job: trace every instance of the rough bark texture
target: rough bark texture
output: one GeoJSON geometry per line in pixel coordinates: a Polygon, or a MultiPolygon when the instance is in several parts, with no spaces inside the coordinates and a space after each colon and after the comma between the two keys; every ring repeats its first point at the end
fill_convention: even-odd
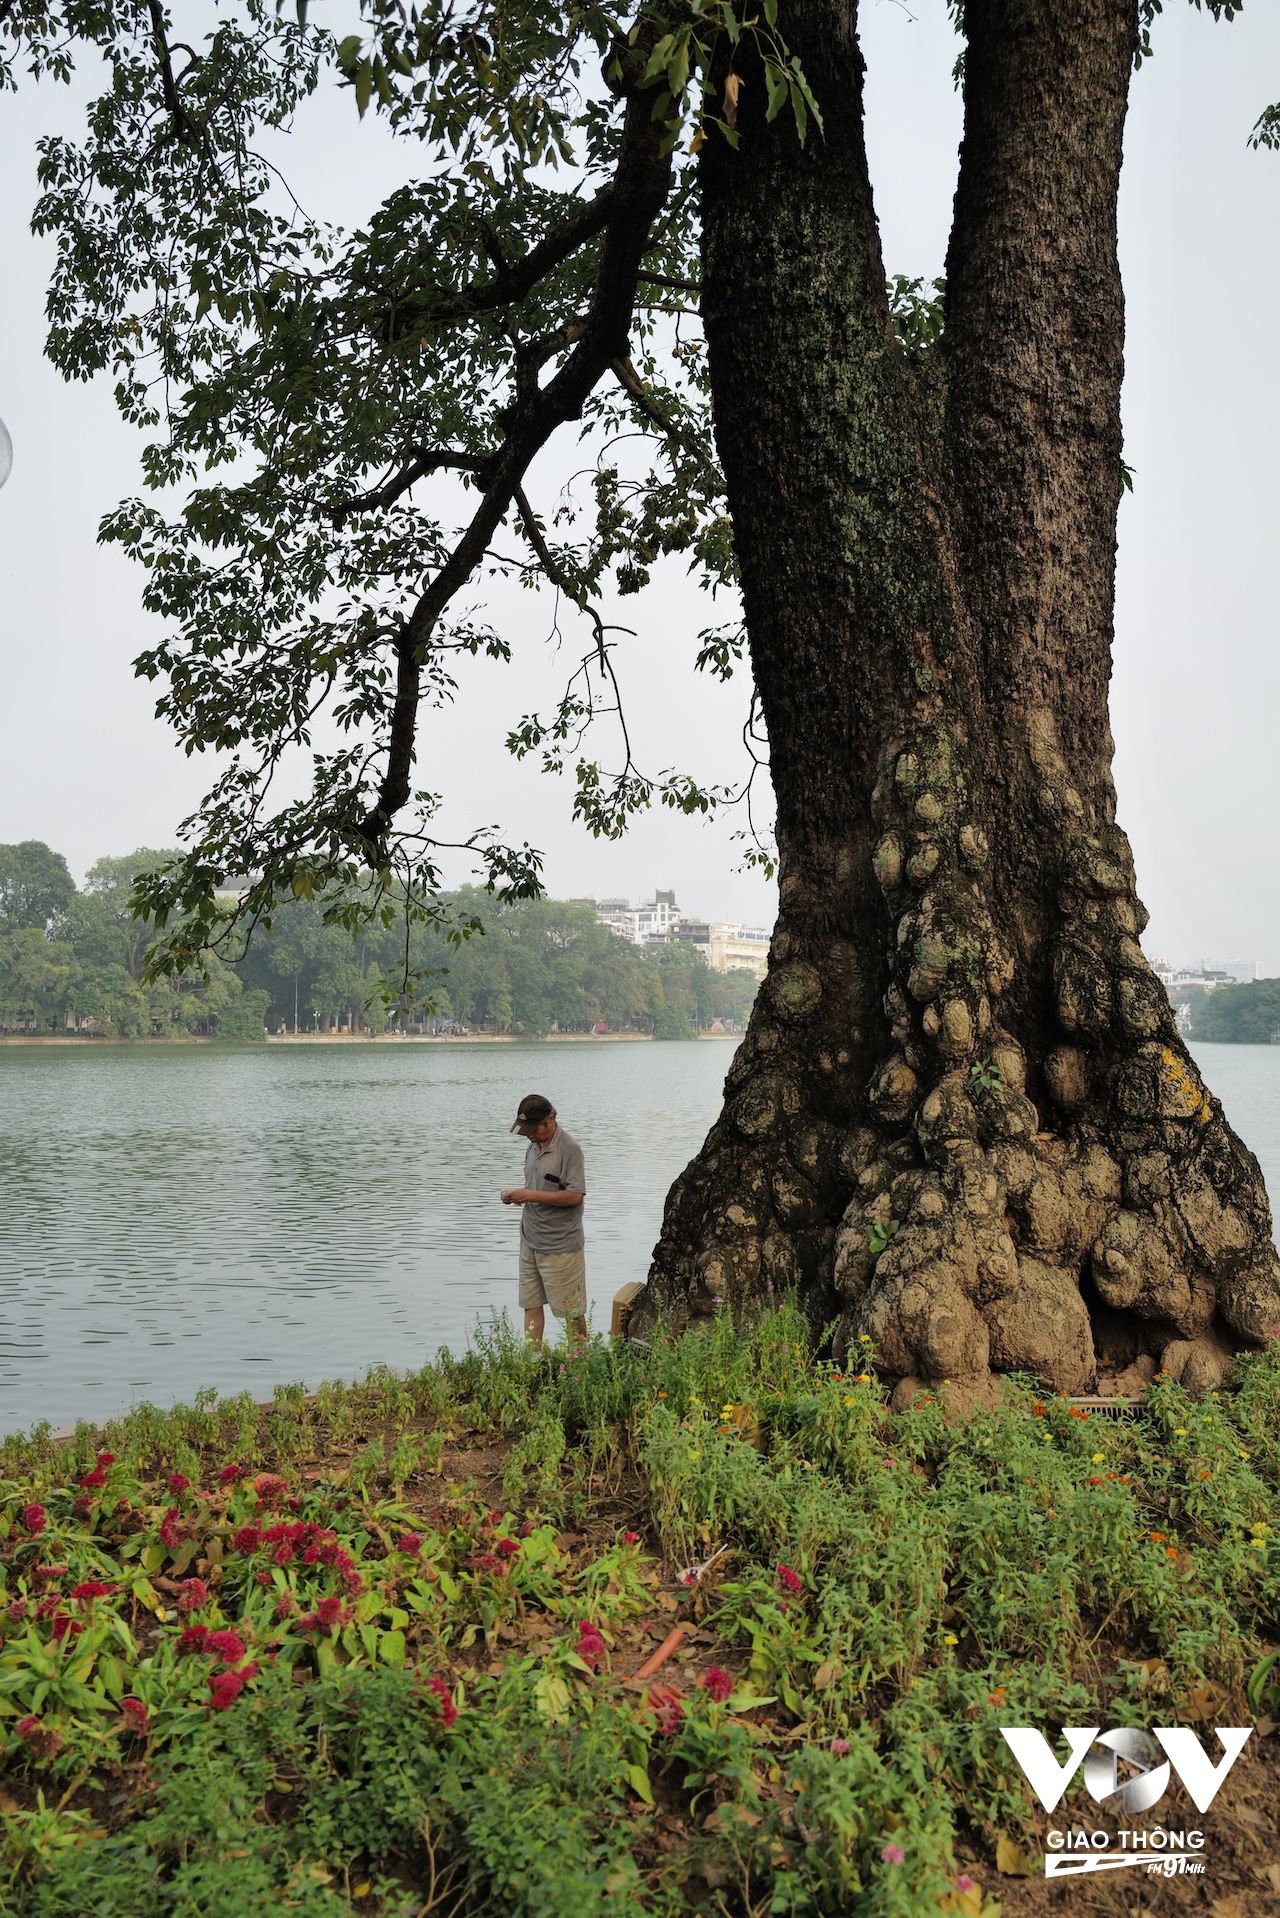
{"type": "Polygon", "coordinates": [[[989,1393],[993,1371],[1028,1371],[1066,1392],[1137,1384],[1160,1364],[1197,1390],[1220,1379],[1230,1354],[1280,1325],[1280,1276],[1261,1173],[1204,1088],[1138,942],[1144,923],[1127,840],[1116,823],[1107,708],[1121,455],[1122,297],[1116,254],[1116,206],[1137,0],[967,0],[966,113],[941,349],[908,356],[894,341],[865,157],[854,0],[796,0],[784,23],[823,104],[827,135],[801,151],[783,118],[765,127],[760,76],[745,68],[741,150],[710,142],[704,171],[704,306],[717,418],[777,797],[781,905],[766,981],[727,1080],[724,1113],[672,1192],[636,1330],[672,1301],[696,1316],[773,1284],[798,1283],[819,1317],[839,1315],[838,1351],[865,1335],[903,1404],[923,1381],[989,1393]]]}

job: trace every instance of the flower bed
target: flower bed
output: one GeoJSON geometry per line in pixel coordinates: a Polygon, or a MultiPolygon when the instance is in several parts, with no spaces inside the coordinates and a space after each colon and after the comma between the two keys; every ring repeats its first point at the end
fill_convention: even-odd
{"type": "MultiPolygon", "coordinates": [[[[1045,1823],[999,1735],[1000,1725],[1280,1720],[1280,1665],[1265,1650],[1280,1628],[1280,1366],[1275,1352],[1240,1362],[1229,1390],[1195,1404],[1161,1378],[1137,1421],[1102,1421],[1012,1382],[1001,1411],[958,1418],[942,1399],[890,1419],[867,1359],[853,1372],[811,1358],[801,1319],[785,1305],[750,1327],[571,1358],[529,1352],[501,1332],[464,1359],[306,1395],[286,1386],[265,1415],[245,1398],[134,1415],[59,1448],[40,1433],[5,1444],[0,1498],[0,1738],[4,1744],[2,1910],[43,1918],[296,1912],[737,1913],[981,1914],[1035,1904],[1047,1890],[996,1870],[1033,1850],[1045,1823]]],[[[1279,1801],[1270,1738],[1255,1737],[1211,1815],[1279,1801]]],[[[1242,1879],[1280,1861],[1263,1857],[1232,1851],[1242,1879]]]]}

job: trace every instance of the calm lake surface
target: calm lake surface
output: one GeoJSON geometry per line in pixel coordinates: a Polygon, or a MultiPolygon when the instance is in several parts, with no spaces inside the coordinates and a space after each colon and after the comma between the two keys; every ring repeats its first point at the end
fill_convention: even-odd
{"type": "Polygon", "coordinates": [[[518,1212],[499,1203],[500,1188],[521,1183],[525,1141],[507,1131],[524,1092],[544,1091],[584,1149],[589,1185],[586,1217],[588,1282],[595,1327],[607,1329],[611,1299],[622,1282],[645,1277],[668,1186],[699,1146],[718,1108],[734,1040],[692,1043],[274,1045],[267,1047],[0,1046],[0,1430],[111,1414],[142,1398],[167,1405],[206,1385],[268,1397],[277,1381],[354,1376],[371,1362],[418,1367],[444,1343],[459,1351],[480,1316],[516,1308],[518,1212]]]}
{"type": "MultiPolygon", "coordinates": [[[[0,1429],[108,1415],[144,1398],[165,1405],[205,1385],[267,1397],[279,1380],[351,1377],[373,1362],[417,1367],[445,1343],[459,1350],[480,1317],[514,1308],[518,1217],[496,1195],[520,1179],[524,1143],[506,1131],[520,1096],[534,1089],[549,1095],[586,1152],[588,1274],[595,1326],[605,1327],[616,1288],[645,1275],[669,1183],[697,1149],[718,1109],[732,1041],[690,1044],[273,1046],[269,1048],[0,1047],[0,1429]]],[[[1200,1067],[1280,1198],[1280,1047],[1199,1046],[1200,1067]]]]}

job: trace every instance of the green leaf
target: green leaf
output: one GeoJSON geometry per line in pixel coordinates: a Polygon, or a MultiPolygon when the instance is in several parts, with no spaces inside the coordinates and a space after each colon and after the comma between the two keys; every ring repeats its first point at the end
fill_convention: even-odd
{"type": "Polygon", "coordinates": [[[401,1629],[383,1631],[380,1635],[378,1645],[378,1655],[382,1662],[392,1667],[399,1668],[406,1664],[407,1652],[405,1634],[401,1629]]]}
{"type": "MultiPolygon", "coordinates": [[[[363,118],[371,98],[373,83],[373,70],[370,62],[366,58],[360,62],[355,71],[354,84],[358,115],[363,118]]],[[[302,896],[295,880],[295,896],[302,896]]]]}
{"type": "Polygon", "coordinates": [[[637,1796],[646,1804],[652,1806],[654,1802],[648,1771],[640,1765],[632,1763],[627,1768],[627,1778],[637,1796]]]}

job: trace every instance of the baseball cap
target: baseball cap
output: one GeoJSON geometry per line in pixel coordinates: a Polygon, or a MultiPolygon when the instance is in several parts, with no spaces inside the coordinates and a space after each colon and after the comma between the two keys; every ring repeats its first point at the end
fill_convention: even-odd
{"type": "Polygon", "coordinates": [[[540,1125],[555,1112],[550,1100],[541,1095],[531,1094],[523,1097],[519,1103],[516,1120],[509,1130],[526,1134],[532,1128],[540,1125]]]}

